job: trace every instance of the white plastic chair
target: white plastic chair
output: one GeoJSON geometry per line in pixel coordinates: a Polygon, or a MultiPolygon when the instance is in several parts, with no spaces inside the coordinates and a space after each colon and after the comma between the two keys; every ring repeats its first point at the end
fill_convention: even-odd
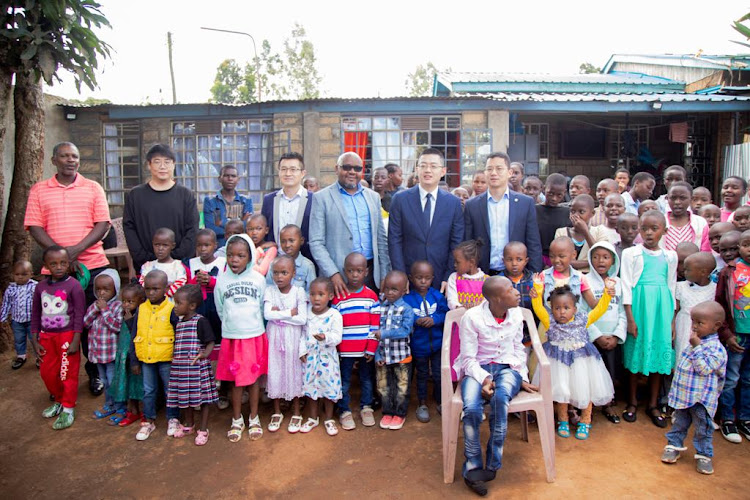
{"type": "MultiPolygon", "coordinates": [[[[545,465],[547,482],[555,482],[555,442],[554,419],[550,370],[549,361],[542,347],[531,310],[523,309],[523,318],[528,327],[532,342],[532,349],[537,358],[540,375],[539,393],[520,392],[511,400],[508,413],[521,412],[522,439],[528,442],[528,428],[527,411],[535,411],[540,434],[540,439],[545,465]]],[[[454,481],[458,432],[463,405],[460,380],[454,391],[451,379],[451,368],[454,361],[450,355],[451,338],[453,331],[453,324],[459,324],[466,309],[460,308],[447,313],[445,322],[441,358],[442,433],[443,451],[444,483],[450,483],[454,481]]]]}

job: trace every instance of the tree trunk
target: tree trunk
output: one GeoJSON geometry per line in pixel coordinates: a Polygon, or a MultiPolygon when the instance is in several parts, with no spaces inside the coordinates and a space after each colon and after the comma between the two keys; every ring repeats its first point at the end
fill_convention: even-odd
{"type": "MultiPolygon", "coordinates": [[[[0,65],[0,200],[4,201],[5,185],[4,170],[5,166],[3,161],[4,157],[4,152],[5,138],[7,130],[6,123],[10,102],[11,88],[13,72],[7,67],[0,65]]],[[[3,216],[4,204],[0,206],[0,220],[3,216]]]]}
{"type": "Polygon", "coordinates": [[[32,185],[40,180],[43,171],[45,124],[44,96],[40,81],[31,73],[20,73],[16,74],[16,84],[14,92],[15,140],[15,160],[7,213],[0,248],[0,289],[4,290],[9,282],[13,263],[19,259],[28,259],[30,252],[30,235],[25,231],[23,223],[29,192],[32,185]]]}

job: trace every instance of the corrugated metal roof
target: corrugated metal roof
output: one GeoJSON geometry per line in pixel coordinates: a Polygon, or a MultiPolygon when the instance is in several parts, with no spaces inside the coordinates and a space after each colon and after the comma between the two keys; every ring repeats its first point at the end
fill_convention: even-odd
{"type": "Polygon", "coordinates": [[[591,83],[596,84],[618,84],[661,85],[679,83],[665,78],[642,75],[622,75],[596,74],[558,75],[530,73],[452,72],[439,73],[441,81],[453,83],[482,83],[497,82],[520,83],[562,83],[585,84],[591,83]]]}
{"type": "Polygon", "coordinates": [[[72,108],[94,108],[143,107],[199,106],[203,106],[208,105],[220,107],[228,107],[232,108],[239,107],[263,105],[273,105],[285,103],[308,103],[313,104],[319,102],[340,102],[385,101],[431,101],[435,100],[442,101],[464,101],[474,99],[481,99],[483,98],[471,95],[460,96],[462,97],[448,96],[428,96],[418,97],[404,96],[382,97],[354,97],[350,98],[336,97],[330,97],[311,99],[295,99],[264,101],[260,102],[230,104],[203,102],[170,104],[172,103],[160,103],[114,104],[116,103],[89,105],[79,102],[61,102],[60,105],[72,108]]]}
{"type": "Polygon", "coordinates": [[[647,64],[684,67],[715,69],[719,70],[724,69],[728,69],[729,65],[733,65],[734,69],[747,69],[750,62],[750,56],[746,55],[723,55],[669,54],[613,54],[605,65],[602,72],[607,74],[615,63],[626,63],[647,64]]]}
{"type": "Polygon", "coordinates": [[[712,95],[663,93],[637,94],[561,93],[486,93],[472,96],[481,97],[497,101],[516,102],[604,102],[611,103],[674,102],[727,102],[738,101],[750,103],[750,96],[710,94],[712,95]]]}

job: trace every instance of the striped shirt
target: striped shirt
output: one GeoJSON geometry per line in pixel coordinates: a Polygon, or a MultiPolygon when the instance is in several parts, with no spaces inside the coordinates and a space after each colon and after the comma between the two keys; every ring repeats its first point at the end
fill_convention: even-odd
{"type": "MultiPolygon", "coordinates": [[[[32,226],[41,227],[55,243],[64,247],[76,245],[90,233],[96,223],[103,222],[110,222],[109,209],[104,191],[99,184],[78,174],[73,182],[67,186],[60,184],[55,176],[47,180],[38,182],[30,190],[24,221],[24,225],[27,230],[32,226]]],[[[80,253],[77,260],[90,269],[94,269],[108,266],[109,262],[104,252],[102,241],[98,241],[80,253]]],[[[48,269],[42,268],[42,274],[49,274],[48,269]]]]}
{"type": "Polygon", "coordinates": [[[588,223],[591,228],[605,224],[607,220],[607,216],[603,207],[599,206],[594,210],[594,214],[588,223]]]}
{"type": "Polygon", "coordinates": [[[145,278],[151,270],[162,270],[167,276],[169,285],[166,291],[166,296],[171,298],[177,290],[186,284],[188,280],[186,267],[179,260],[173,260],[168,263],[161,263],[157,260],[145,262],[141,268],[141,275],[139,279],[141,286],[145,286],[145,278]]]}
{"type": "Polygon", "coordinates": [[[695,231],[690,223],[688,223],[681,227],[677,227],[672,225],[669,225],[663,237],[662,248],[669,250],[675,250],[679,243],[684,242],[693,242],[695,238],[695,231]]]}
{"type": "Polygon", "coordinates": [[[90,305],[84,317],[84,325],[89,328],[88,341],[88,359],[93,363],[109,363],[115,361],[117,351],[118,337],[123,319],[123,312],[122,303],[118,300],[111,300],[107,305],[106,311],[100,311],[95,303],[90,305]]]}
{"type": "Polygon", "coordinates": [[[727,361],[727,353],[720,341],[718,335],[714,333],[704,337],[699,345],[690,347],[684,350],[675,370],[668,402],[669,406],[676,409],[686,409],[698,404],[702,404],[713,419],[716,412],[719,397],[724,384],[727,361]]]}
{"type": "Polygon", "coordinates": [[[364,285],[358,292],[350,292],[347,297],[343,299],[334,298],[333,307],[339,311],[342,316],[343,324],[343,332],[342,341],[338,347],[341,357],[360,357],[366,354],[374,355],[378,346],[378,342],[374,335],[380,324],[380,303],[377,295],[364,285]]]}
{"type": "Polygon", "coordinates": [[[31,279],[25,284],[20,286],[15,283],[11,283],[4,293],[2,306],[0,309],[0,321],[5,321],[10,313],[12,320],[19,323],[31,322],[31,315],[34,291],[37,284],[36,280],[31,279]]]}

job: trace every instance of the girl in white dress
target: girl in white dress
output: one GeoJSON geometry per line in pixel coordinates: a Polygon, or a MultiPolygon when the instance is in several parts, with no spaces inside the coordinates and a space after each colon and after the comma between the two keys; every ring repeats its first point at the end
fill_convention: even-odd
{"type": "Polygon", "coordinates": [[[676,304],[676,312],[674,322],[674,337],[675,365],[679,360],[682,352],[688,347],[691,334],[692,321],[690,315],[693,307],[702,302],[715,301],[716,283],[711,281],[710,276],[715,266],[715,260],[710,252],[700,252],[688,256],[684,262],[684,273],[686,280],[677,283],[675,292],[676,304]]]}
{"type": "Polygon", "coordinates": [[[269,341],[267,391],[269,398],[273,399],[274,412],[268,427],[269,432],[278,432],[284,418],[280,407],[281,399],[292,402],[292,416],[287,429],[291,433],[299,432],[302,422],[299,399],[302,395],[303,364],[300,360],[299,351],[300,340],[303,335],[304,326],[307,322],[307,299],[305,290],[291,284],[295,271],[294,259],[286,255],[275,258],[272,264],[272,274],[275,285],[267,286],[264,297],[264,316],[267,321],[266,329],[269,341]]]}
{"type": "Polygon", "coordinates": [[[302,425],[301,432],[307,433],[319,425],[318,409],[318,400],[323,398],[325,419],[324,424],[327,433],[333,437],[338,431],[333,415],[334,402],[342,398],[342,389],[338,355],[336,347],[342,340],[343,324],[341,314],[335,309],[329,307],[329,303],[333,298],[333,285],[328,278],[319,277],[310,284],[310,310],[306,332],[301,341],[299,351],[301,359],[305,364],[303,386],[303,393],[309,400],[310,415],[306,422],[302,425]]]}

